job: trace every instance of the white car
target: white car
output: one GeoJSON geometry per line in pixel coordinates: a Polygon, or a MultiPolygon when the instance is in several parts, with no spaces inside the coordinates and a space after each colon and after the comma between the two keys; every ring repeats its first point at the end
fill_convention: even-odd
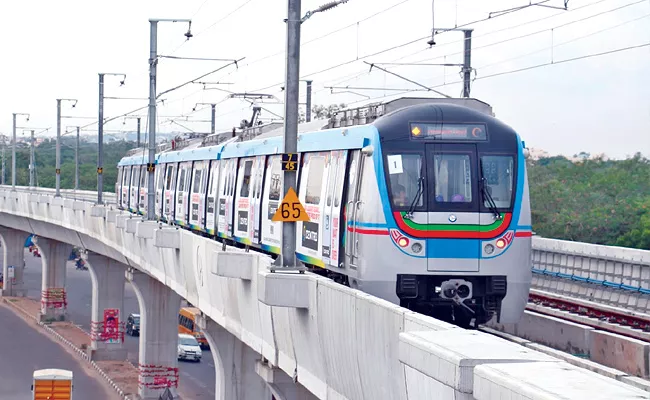
{"type": "Polygon", "coordinates": [[[184,334],[178,334],[178,360],[192,360],[200,362],[202,355],[202,351],[200,346],[197,340],[192,335],[184,334]]]}

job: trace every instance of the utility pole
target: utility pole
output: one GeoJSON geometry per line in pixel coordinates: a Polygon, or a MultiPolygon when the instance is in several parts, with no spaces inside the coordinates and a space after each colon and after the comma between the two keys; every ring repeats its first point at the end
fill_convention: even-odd
{"type": "MultiPolygon", "coordinates": [[[[154,20],[150,20],[150,55],[149,59],[150,73],[149,99],[148,110],[148,121],[149,125],[148,130],[149,139],[148,152],[148,163],[147,167],[148,175],[148,188],[154,188],[155,181],[154,176],[155,167],[156,133],[156,87],[157,61],[157,25],[158,21],[154,20]]],[[[155,219],[155,190],[147,190],[147,220],[152,221],[155,219]]]]}
{"type": "MultiPolygon", "coordinates": [[[[299,73],[300,51],[301,13],[301,0],[288,0],[287,37],[287,50],[285,86],[285,107],[284,130],[284,153],[297,153],[297,131],[299,111],[299,73]]],[[[282,267],[296,267],[295,253],[296,237],[295,222],[282,222],[282,267]]],[[[296,172],[285,170],[283,176],[283,190],[285,195],[296,186],[296,172]]]]}
{"type": "Polygon", "coordinates": [[[137,146],[135,147],[139,148],[141,144],[141,117],[137,117],[137,146]]]}
{"type": "Polygon", "coordinates": [[[13,113],[12,137],[13,141],[12,142],[12,190],[15,190],[16,176],[16,117],[17,113],[13,113]]]}
{"type": "Polygon", "coordinates": [[[98,90],[99,94],[98,109],[98,146],[97,169],[97,204],[102,206],[103,202],[103,149],[104,137],[103,139],[104,125],[104,75],[115,76],[123,76],[120,86],[124,85],[126,74],[120,73],[98,73],[98,90]]]}
{"type": "Polygon", "coordinates": [[[463,97],[468,98],[470,97],[470,88],[471,70],[472,72],[471,63],[471,44],[472,30],[470,29],[463,30],[464,34],[464,54],[463,77],[463,97]]]}
{"type": "Polygon", "coordinates": [[[306,119],[306,122],[310,122],[311,120],[312,97],[312,80],[307,80],[306,83],[307,87],[306,94],[306,111],[305,115],[306,119]]]}
{"type": "Polygon", "coordinates": [[[97,204],[99,205],[103,204],[103,136],[104,116],[103,118],[104,110],[104,74],[99,72],[99,91],[98,114],[98,147],[97,170],[97,204]]]}
{"type": "Polygon", "coordinates": [[[186,22],[189,24],[188,31],[184,34],[188,40],[192,37],[191,30],[191,20],[187,19],[150,19],[150,52],[149,61],[150,71],[149,75],[150,79],[148,113],[149,122],[148,133],[149,137],[147,170],[148,174],[147,195],[147,220],[151,221],[155,220],[155,163],[156,141],[156,100],[157,96],[156,91],[157,67],[158,58],[157,51],[157,32],[158,22],[186,22]]]}
{"type": "Polygon", "coordinates": [[[216,129],[215,125],[216,115],[216,104],[211,104],[211,134],[215,134],[215,129],[216,129]]]}
{"type": "Polygon", "coordinates": [[[5,153],[6,141],[6,137],[3,136],[2,141],[2,171],[1,184],[4,185],[5,185],[5,153]]]}
{"type": "Polygon", "coordinates": [[[17,115],[22,115],[26,116],[26,120],[29,121],[30,114],[26,113],[13,113],[12,115],[13,119],[12,134],[13,141],[12,146],[12,190],[16,191],[15,190],[16,178],[16,141],[17,143],[16,134],[16,119],[17,115]]]}
{"type": "Polygon", "coordinates": [[[79,190],[79,160],[78,155],[79,151],[80,135],[80,128],[78,125],[76,128],[76,136],[75,157],[75,187],[74,185],[75,190],[79,190]]]}
{"type": "Polygon", "coordinates": [[[34,130],[31,130],[30,156],[29,178],[29,184],[30,188],[34,186],[34,182],[35,162],[35,145],[34,130]]]}
{"type": "Polygon", "coordinates": [[[60,147],[61,125],[61,103],[62,99],[57,99],[57,125],[56,148],[56,164],[55,168],[56,180],[56,188],[55,197],[60,197],[60,147]]]}
{"type": "Polygon", "coordinates": [[[56,184],[56,188],[55,197],[60,197],[60,174],[61,162],[60,158],[61,140],[61,105],[62,101],[69,101],[73,102],[72,108],[75,108],[78,100],[74,99],[57,99],[57,125],[56,148],[56,184]]]}
{"type": "MultiPolygon", "coordinates": [[[[286,20],[287,26],[287,39],[285,89],[284,132],[284,153],[297,154],[297,135],[299,115],[299,86],[300,44],[301,24],[311,17],[315,13],[326,11],[348,1],[349,0],[339,0],[330,2],[313,11],[307,12],[305,16],[301,19],[301,0],[288,0],[288,15],[286,20]]],[[[282,262],[282,266],[287,268],[296,269],[295,247],[296,239],[295,222],[282,222],[282,257],[278,257],[278,261],[282,262]]],[[[296,171],[285,170],[283,176],[283,189],[285,197],[290,189],[294,189],[296,185],[296,171]]]]}

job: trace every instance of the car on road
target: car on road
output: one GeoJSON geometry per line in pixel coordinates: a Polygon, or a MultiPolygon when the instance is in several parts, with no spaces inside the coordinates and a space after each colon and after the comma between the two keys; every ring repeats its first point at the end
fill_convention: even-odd
{"type": "Polygon", "coordinates": [[[140,316],[139,314],[131,313],[128,317],[126,325],[126,333],[131,336],[139,336],[140,332],[140,316]]]}
{"type": "Polygon", "coordinates": [[[202,351],[199,343],[194,336],[187,334],[178,334],[178,360],[193,360],[200,363],[202,356],[202,351]]]}

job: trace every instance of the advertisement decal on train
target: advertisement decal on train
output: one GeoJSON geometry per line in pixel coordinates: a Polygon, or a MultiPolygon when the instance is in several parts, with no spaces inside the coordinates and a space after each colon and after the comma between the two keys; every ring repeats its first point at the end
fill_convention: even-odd
{"type": "Polygon", "coordinates": [[[282,222],[273,222],[272,219],[276,212],[282,197],[283,183],[283,173],[281,169],[281,155],[274,155],[267,158],[266,177],[264,181],[263,199],[261,212],[262,220],[261,244],[263,249],[274,254],[280,254],[281,250],[282,222]]]}
{"type": "Polygon", "coordinates": [[[219,184],[219,177],[220,169],[219,171],[220,162],[215,160],[211,164],[210,169],[209,182],[207,190],[206,217],[205,225],[206,231],[210,234],[214,234],[216,221],[217,203],[219,184]]]}
{"type": "Polygon", "coordinates": [[[196,230],[204,230],[204,214],[205,194],[205,190],[207,174],[208,161],[196,161],[192,171],[190,203],[190,210],[189,221],[191,229],[196,230]]]}

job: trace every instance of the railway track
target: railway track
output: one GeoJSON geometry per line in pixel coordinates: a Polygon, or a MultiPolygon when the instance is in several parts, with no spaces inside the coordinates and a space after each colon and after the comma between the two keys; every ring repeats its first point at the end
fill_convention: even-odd
{"type": "Polygon", "coordinates": [[[537,313],[546,315],[613,333],[645,341],[650,342],[650,315],[601,304],[586,300],[573,298],[540,290],[531,289],[529,297],[529,303],[526,309],[537,313]]]}

